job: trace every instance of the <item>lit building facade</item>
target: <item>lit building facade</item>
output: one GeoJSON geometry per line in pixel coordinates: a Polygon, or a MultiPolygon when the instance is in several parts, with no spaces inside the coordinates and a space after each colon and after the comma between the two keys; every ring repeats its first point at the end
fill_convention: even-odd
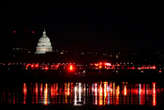
{"type": "Polygon", "coordinates": [[[39,39],[37,44],[35,54],[46,54],[48,52],[52,52],[53,50],[50,39],[49,38],[46,34],[46,33],[45,29],[44,29],[42,37],[39,39]]]}

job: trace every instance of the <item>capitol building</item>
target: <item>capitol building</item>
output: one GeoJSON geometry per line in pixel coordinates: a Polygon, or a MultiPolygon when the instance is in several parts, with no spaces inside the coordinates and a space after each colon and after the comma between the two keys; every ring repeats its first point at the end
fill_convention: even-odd
{"type": "Polygon", "coordinates": [[[53,50],[50,39],[46,34],[46,30],[44,28],[43,35],[41,37],[38,41],[36,48],[35,54],[46,54],[48,52],[53,52],[53,50]]]}
{"type": "MultiPolygon", "coordinates": [[[[12,48],[8,55],[6,55],[10,57],[8,58],[7,56],[6,59],[10,59],[9,58],[14,62],[21,61],[22,63],[22,59],[25,62],[55,62],[76,61],[74,60],[82,62],[86,61],[86,62],[94,60],[94,61],[100,59],[108,59],[113,62],[119,62],[117,61],[121,58],[120,55],[120,50],[116,48],[111,48],[105,49],[107,48],[101,49],[103,48],[98,49],[82,48],[69,48],[65,47],[63,48],[62,46],[60,47],[52,45],[55,44],[51,41],[54,41],[48,37],[45,29],[44,28],[41,36],[37,39],[35,39],[34,43],[35,43],[33,47],[30,49],[31,48],[26,48],[20,47],[12,48]],[[57,47],[59,48],[56,48],[57,47]]],[[[126,54],[125,56],[127,56],[126,54]]]]}

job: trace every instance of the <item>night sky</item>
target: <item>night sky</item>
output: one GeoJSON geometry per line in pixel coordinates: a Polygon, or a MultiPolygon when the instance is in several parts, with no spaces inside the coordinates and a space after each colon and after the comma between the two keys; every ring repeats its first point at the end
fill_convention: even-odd
{"type": "Polygon", "coordinates": [[[53,45],[57,48],[77,48],[75,49],[84,48],[131,48],[135,49],[148,48],[154,48],[158,49],[160,48],[164,48],[163,42],[164,40],[164,26],[163,7],[156,5],[148,5],[150,4],[139,6],[133,4],[129,6],[120,5],[112,6],[89,6],[87,7],[75,5],[74,6],[64,5],[60,5],[53,3],[49,3],[45,2],[41,3],[37,2],[23,3],[21,5],[14,2],[8,2],[7,7],[4,6],[2,15],[3,15],[1,22],[1,28],[5,29],[2,36],[1,45],[6,45],[2,47],[4,48],[20,47],[33,49],[36,44],[38,39],[41,35],[43,30],[43,26],[46,25],[47,34],[51,39],[53,41],[53,45]],[[12,31],[16,29],[16,34],[12,31]]]}

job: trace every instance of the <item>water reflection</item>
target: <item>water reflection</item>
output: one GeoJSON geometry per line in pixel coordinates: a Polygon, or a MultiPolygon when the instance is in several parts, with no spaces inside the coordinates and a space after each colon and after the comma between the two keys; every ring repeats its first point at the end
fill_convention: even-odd
{"type": "Polygon", "coordinates": [[[9,89],[5,88],[0,90],[0,103],[3,104],[41,104],[45,105],[54,104],[71,104],[75,106],[79,106],[87,104],[92,104],[97,106],[114,105],[130,104],[141,105],[146,105],[155,106],[159,103],[158,100],[160,99],[161,89],[156,82],[148,83],[135,83],[131,84],[127,82],[121,82],[121,83],[106,81],[101,81],[97,82],[88,83],[80,82],[69,82],[61,83],[57,82],[53,83],[23,83],[21,87],[19,88],[15,88],[9,89]]]}

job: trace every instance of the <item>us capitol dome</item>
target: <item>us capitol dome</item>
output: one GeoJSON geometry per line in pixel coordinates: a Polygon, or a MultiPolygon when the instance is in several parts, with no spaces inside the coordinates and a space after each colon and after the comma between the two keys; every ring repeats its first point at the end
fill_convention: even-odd
{"type": "Polygon", "coordinates": [[[48,52],[53,52],[53,50],[50,39],[49,38],[46,34],[46,30],[44,29],[42,37],[39,39],[37,44],[35,54],[46,54],[48,52]]]}

